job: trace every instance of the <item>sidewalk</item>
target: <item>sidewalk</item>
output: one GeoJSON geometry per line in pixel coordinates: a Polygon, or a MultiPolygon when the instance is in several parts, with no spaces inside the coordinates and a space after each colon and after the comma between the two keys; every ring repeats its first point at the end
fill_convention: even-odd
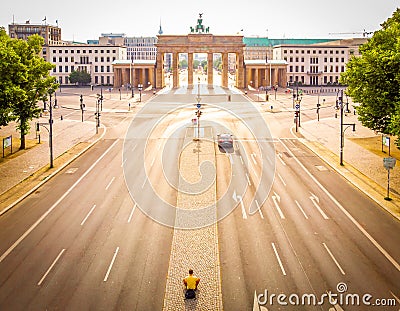
{"type": "MultiPolygon", "coordinates": [[[[7,155],[0,163],[0,214],[4,212],[11,204],[22,198],[24,198],[29,191],[45,181],[52,176],[67,163],[86,150],[101,137],[101,134],[95,135],[95,124],[92,122],[83,122],[58,118],[54,119],[53,128],[53,150],[54,168],[49,169],[50,156],[49,141],[48,143],[49,135],[46,129],[41,126],[41,144],[36,137],[35,122],[48,122],[48,117],[44,117],[32,122],[30,133],[25,137],[30,143],[30,148],[21,151],[13,150],[13,154],[7,155]]],[[[15,129],[15,124],[13,122],[7,126],[0,129],[0,136],[8,136],[12,134],[13,138],[19,137],[19,133],[15,129]]]]}

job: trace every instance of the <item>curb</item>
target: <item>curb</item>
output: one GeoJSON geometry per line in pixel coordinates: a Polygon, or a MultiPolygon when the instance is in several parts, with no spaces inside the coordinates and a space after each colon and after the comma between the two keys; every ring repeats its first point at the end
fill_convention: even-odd
{"type": "MultiPolygon", "coordinates": [[[[82,150],[77,154],[67,161],[63,163],[60,167],[38,184],[24,194],[15,201],[9,205],[4,209],[0,212],[0,217],[11,209],[17,204],[19,203],[38,189],[44,184],[56,175],[67,166],[79,157],[88,150],[94,145],[101,139],[103,138],[107,131],[106,127],[102,126],[104,130],[102,134],[95,140],[89,145],[82,150]]],[[[43,168],[44,167],[40,167],[37,171],[43,168]]],[[[67,150],[67,151],[71,149],[75,146],[74,144],[74,146],[67,150]]]]}

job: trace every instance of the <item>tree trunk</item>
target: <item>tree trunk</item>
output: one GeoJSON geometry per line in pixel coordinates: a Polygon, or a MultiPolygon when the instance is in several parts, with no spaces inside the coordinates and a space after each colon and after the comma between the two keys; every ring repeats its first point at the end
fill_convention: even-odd
{"type": "Polygon", "coordinates": [[[25,141],[25,136],[21,131],[20,144],[20,148],[18,149],[22,150],[26,148],[25,141]]]}

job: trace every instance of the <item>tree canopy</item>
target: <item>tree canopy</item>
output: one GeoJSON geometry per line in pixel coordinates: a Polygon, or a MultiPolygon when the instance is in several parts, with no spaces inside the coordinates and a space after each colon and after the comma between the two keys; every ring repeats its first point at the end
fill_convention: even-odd
{"type": "Polygon", "coordinates": [[[85,71],[73,71],[69,76],[69,81],[72,83],[78,83],[79,85],[83,85],[87,84],[91,82],[91,75],[85,71]]]}
{"type": "MultiPolygon", "coordinates": [[[[381,29],[375,32],[373,36],[365,44],[360,47],[360,57],[354,57],[348,62],[346,70],[341,77],[341,83],[348,85],[347,94],[356,102],[360,104],[356,109],[359,116],[359,119],[364,126],[381,133],[400,136],[400,9],[397,9],[390,18],[381,25],[381,29]]],[[[400,147],[400,142],[397,138],[397,146],[400,147]]]]}
{"type": "Polygon", "coordinates": [[[0,30],[0,121],[1,125],[5,125],[14,119],[19,123],[17,127],[21,135],[21,144],[20,149],[25,149],[25,136],[29,131],[30,126],[29,122],[34,118],[38,117],[41,110],[36,103],[40,100],[46,100],[49,93],[54,91],[58,86],[54,77],[50,77],[50,71],[55,66],[41,58],[40,54],[44,41],[42,37],[35,35],[30,36],[27,41],[19,39],[11,39],[2,27],[0,30]]]}

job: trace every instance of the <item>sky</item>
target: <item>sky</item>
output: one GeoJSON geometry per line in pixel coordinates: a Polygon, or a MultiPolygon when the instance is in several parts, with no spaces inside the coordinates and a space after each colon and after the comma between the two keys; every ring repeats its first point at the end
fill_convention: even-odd
{"type": "Polygon", "coordinates": [[[161,22],[164,34],[189,34],[189,28],[196,25],[199,13],[203,13],[203,25],[210,27],[210,33],[217,35],[231,35],[239,33],[245,36],[256,36],[274,38],[338,38],[361,37],[364,30],[368,32],[380,30],[380,24],[389,18],[396,9],[400,7],[400,0],[285,0],[240,0],[201,0],[197,1],[179,0],[155,0],[151,1],[141,0],[124,1],[120,0],[107,1],[79,0],[58,1],[40,0],[31,1],[21,0],[15,0],[11,1],[3,0],[0,5],[0,25],[8,29],[8,23],[25,23],[28,19],[31,24],[42,24],[45,17],[48,24],[56,25],[56,20],[62,31],[62,40],[84,42],[89,39],[97,39],[103,33],[123,33],[129,36],[156,36],[161,22]]]}

